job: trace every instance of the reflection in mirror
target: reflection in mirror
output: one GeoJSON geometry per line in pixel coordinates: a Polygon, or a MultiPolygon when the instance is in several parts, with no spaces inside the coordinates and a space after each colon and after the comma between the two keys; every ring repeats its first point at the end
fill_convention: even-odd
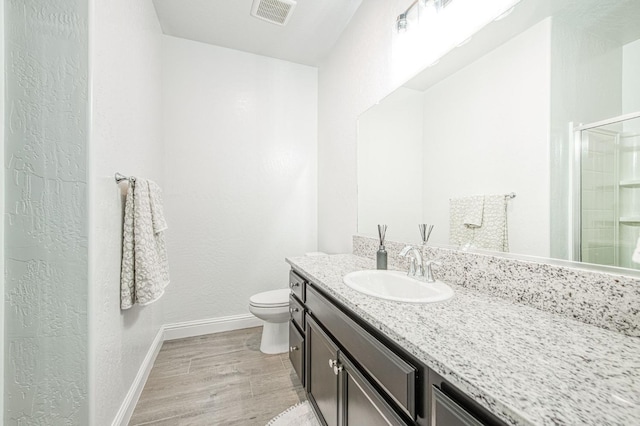
{"type": "Polygon", "coordinates": [[[635,256],[640,223],[640,113],[602,123],[581,126],[577,131],[577,141],[580,145],[580,191],[581,205],[578,211],[580,227],[578,246],[581,260],[590,263],[640,269],[640,246],[635,256]]]}
{"type": "MultiPolygon", "coordinates": [[[[614,232],[594,228],[598,215],[594,213],[574,214],[574,209],[582,203],[573,164],[581,165],[574,128],[581,123],[596,122],[640,110],[640,1],[560,0],[551,3],[537,0],[522,0],[509,16],[480,30],[469,43],[450,52],[436,65],[426,69],[361,116],[358,125],[358,228],[359,234],[375,236],[376,223],[387,223],[389,240],[419,242],[418,223],[433,223],[432,244],[441,246],[450,244],[450,200],[471,196],[516,193],[518,197],[507,203],[508,245],[512,253],[633,267],[630,256],[640,229],[636,224],[615,222],[618,231],[624,229],[628,232],[615,238],[624,250],[599,250],[592,237],[614,232]],[[591,220],[590,231],[579,229],[580,218],[585,225],[591,220]]],[[[637,197],[640,204],[640,187],[633,186],[621,186],[619,196],[593,195],[590,210],[607,209],[629,216],[640,214],[630,203],[637,197]]],[[[636,172],[629,171],[631,156],[620,156],[620,179],[632,179],[636,172]]],[[[620,149],[630,149],[632,142],[625,140],[620,149]]],[[[591,170],[593,176],[602,172],[591,170]]]]}

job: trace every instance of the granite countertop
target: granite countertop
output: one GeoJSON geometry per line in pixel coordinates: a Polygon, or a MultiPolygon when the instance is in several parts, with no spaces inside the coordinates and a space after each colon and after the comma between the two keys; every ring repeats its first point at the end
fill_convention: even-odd
{"type": "Polygon", "coordinates": [[[346,254],[325,256],[288,258],[287,262],[297,271],[333,296],[420,360],[508,424],[521,425],[640,425],[640,338],[631,337],[453,285],[455,296],[448,301],[423,305],[389,301],[368,296],[351,289],[342,283],[342,277],[349,272],[376,268],[373,260],[346,254]]]}

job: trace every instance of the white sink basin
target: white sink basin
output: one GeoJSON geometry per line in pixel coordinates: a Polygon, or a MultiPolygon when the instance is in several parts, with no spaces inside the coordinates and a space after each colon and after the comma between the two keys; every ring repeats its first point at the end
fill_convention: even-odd
{"type": "Polygon", "coordinates": [[[343,282],[348,286],[357,291],[371,296],[389,300],[413,303],[432,303],[446,300],[453,297],[454,293],[451,287],[440,281],[433,283],[427,283],[408,276],[405,272],[382,270],[365,270],[349,273],[343,277],[343,282]]]}

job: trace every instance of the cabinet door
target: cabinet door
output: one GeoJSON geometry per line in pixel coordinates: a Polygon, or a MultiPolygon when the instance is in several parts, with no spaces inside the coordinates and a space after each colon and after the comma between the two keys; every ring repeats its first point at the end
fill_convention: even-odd
{"type": "Polygon", "coordinates": [[[403,426],[407,424],[402,419],[380,395],[349,360],[342,352],[339,361],[338,369],[341,370],[343,387],[343,400],[344,406],[343,413],[344,425],[358,426],[364,425],[371,426],[403,426]]]}
{"type": "Polygon", "coordinates": [[[432,398],[432,426],[483,426],[483,424],[462,407],[433,385],[431,394],[432,398]]]}
{"type": "Polygon", "coordinates": [[[303,386],[305,385],[304,378],[304,336],[299,331],[293,321],[289,321],[289,358],[295,371],[303,386]]]}
{"type": "Polygon", "coordinates": [[[328,426],[338,426],[338,404],[339,400],[338,375],[334,371],[334,367],[338,362],[337,358],[338,350],[336,346],[313,319],[307,316],[306,321],[307,375],[307,389],[309,398],[316,406],[324,420],[324,424],[328,426]]]}

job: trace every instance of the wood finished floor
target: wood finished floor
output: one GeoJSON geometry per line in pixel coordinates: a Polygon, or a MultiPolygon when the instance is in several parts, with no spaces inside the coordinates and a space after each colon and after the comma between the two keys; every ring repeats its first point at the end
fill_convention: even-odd
{"type": "Polygon", "coordinates": [[[272,418],[289,407],[306,399],[303,389],[288,359],[288,354],[266,355],[259,351],[262,327],[254,328],[164,342],[159,353],[132,417],[129,425],[158,425],[201,426],[222,425],[264,426],[272,418]]]}

